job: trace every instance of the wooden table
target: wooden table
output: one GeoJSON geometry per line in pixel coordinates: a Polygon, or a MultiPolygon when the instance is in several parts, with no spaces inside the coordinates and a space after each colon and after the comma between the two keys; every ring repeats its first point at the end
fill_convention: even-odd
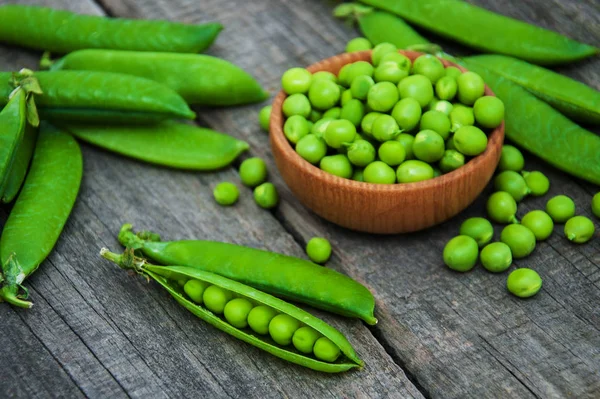
{"type": "MultiPolygon", "coordinates": [[[[377,236],[351,232],[326,222],[303,207],[291,194],[276,171],[266,135],[258,127],[257,114],[263,103],[252,106],[217,109],[199,109],[199,123],[246,140],[252,145],[248,156],[264,157],[270,168],[270,180],[278,186],[283,201],[274,213],[256,207],[249,189],[243,188],[238,205],[226,209],[215,204],[211,188],[222,180],[240,181],[235,167],[216,173],[181,172],[142,164],[83,144],[85,171],[81,192],[73,213],[53,253],[27,283],[35,306],[27,311],[0,304],[0,397],[238,397],[270,398],[275,397],[451,397],[455,398],[550,397],[600,398],[600,238],[580,247],[568,243],[558,225],[551,239],[539,244],[532,256],[515,262],[515,266],[535,268],[545,280],[541,292],[531,300],[516,299],[505,291],[506,274],[492,275],[479,266],[468,274],[455,274],[442,264],[441,251],[465,218],[484,214],[484,196],[461,215],[440,226],[413,235],[377,236]],[[115,235],[124,222],[160,232],[165,239],[202,238],[242,244],[302,257],[306,241],[315,235],[329,238],[335,254],[327,266],[350,275],[369,287],[377,298],[377,327],[315,311],[347,336],[367,365],[362,371],[329,376],[291,365],[227,335],[195,318],[155,285],[128,274],[98,256],[101,246],[121,250],[115,235]]],[[[326,1],[222,0],[24,0],[89,14],[166,19],[189,22],[221,21],[226,27],[208,54],[225,58],[249,70],[273,95],[278,90],[280,76],[287,68],[306,65],[342,51],[357,31],[330,16],[334,5],[326,1]]],[[[600,47],[600,0],[479,0],[473,1],[488,8],[551,29],[600,47]]],[[[567,194],[575,200],[579,213],[590,217],[590,199],[599,188],[575,179],[527,155],[527,168],[541,170],[551,178],[552,187],[547,197],[525,200],[519,207],[519,215],[542,207],[550,195],[567,194]]],[[[4,71],[36,66],[40,53],[2,46],[0,57],[4,71]]],[[[559,70],[600,90],[600,58],[559,70]]],[[[466,50],[433,37],[458,55],[466,50]]]]}

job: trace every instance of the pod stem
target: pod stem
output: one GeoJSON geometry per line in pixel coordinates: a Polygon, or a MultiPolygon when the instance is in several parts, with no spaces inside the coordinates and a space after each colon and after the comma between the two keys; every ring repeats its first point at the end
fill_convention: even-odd
{"type": "Polygon", "coordinates": [[[21,89],[25,91],[27,104],[26,111],[27,120],[32,126],[37,127],[40,121],[39,116],[35,102],[34,96],[44,94],[37,79],[34,76],[34,72],[28,69],[24,68],[17,72],[12,73],[11,83],[15,90],[9,95],[9,99],[16,91],[21,89]]]}
{"type": "Polygon", "coordinates": [[[118,235],[118,239],[120,243],[124,246],[128,248],[139,249],[143,247],[146,242],[151,241],[160,241],[160,235],[157,234],[150,231],[142,231],[136,234],[133,232],[133,228],[132,224],[127,223],[122,226],[120,231],[118,235]]]}
{"type": "Polygon", "coordinates": [[[146,264],[146,260],[142,258],[135,256],[134,252],[134,248],[127,248],[121,255],[111,252],[106,248],[102,248],[100,251],[100,255],[104,258],[116,264],[121,268],[125,270],[133,270],[139,274],[144,274],[144,265],[146,264]]]}
{"type": "Polygon", "coordinates": [[[16,306],[28,309],[34,305],[31,302],[26,300],[28,297],[28,292],[26,288],[21,285],[26,276],[16,258],[14,253],[9,256],[9,257],[4,265],[2,265],[2,274],[0,280],[0,302],[4,301],[16,306]]]}
{"type": "Polygon", "coordinates": [[[51,68],[55,62],[51,60],[51,54],[49,51],[45,51],[42,56],[40,60],[39,65],[40,70],[47,70],[51,69],[51,68]]]}
{"type": "Polygon", "coordinates": [[[333,12],[333,16],[337,18],[343,19],[347,22],[352,23],[358,20],[361,16],[366,15],[373,12],[374,8],[372,7],[357,3],[345,3],[339,5],[335,8],[333,12]]]}

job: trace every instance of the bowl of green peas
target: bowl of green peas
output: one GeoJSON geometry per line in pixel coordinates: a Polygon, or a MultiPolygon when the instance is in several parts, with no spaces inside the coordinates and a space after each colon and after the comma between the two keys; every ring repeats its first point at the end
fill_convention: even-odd
{"type": "Polygon", "coordinates": [[[292,68],[282,75],[282,89],[273,102],[269,125],[271,146],[276,164],[284,180],[296,197],[306,206],[324,219],[353,230],[381,234],[405,233],[421,230],[443,222],[459,213],[475,200],[490,180],[499,161],[504,137],[504,107],[478,75],[450,61],[418,52],[398,50],[379,45],[372,50],[341,54],[321,61],[306,68],[292,68]]]}

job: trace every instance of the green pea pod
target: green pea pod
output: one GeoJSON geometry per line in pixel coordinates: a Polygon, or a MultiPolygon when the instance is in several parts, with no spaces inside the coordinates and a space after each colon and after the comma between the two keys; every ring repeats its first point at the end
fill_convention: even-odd
{"type": "Polygon", "coordinates": [[[37,128],[27,124],[25,130],[23,138],[15,153],[13,164],[11,168],[1,201],[4,203],[11,203],[18,193],[24,181],[34,150],[37,139],[38,132],[37,128]]]}
{"type": "Polygon", "coordinates": [[[22,288],[21,284],[26,277],[32,274],[51,252],[69,216],[76,199],[82,176],[82,158],[80,149],[76,141],[69,135],[49,125],[42,125],[37,142],[30,169],[22,189],[11,211],[0,238],[0,258],[3,270],[0,286],[0,299],[17,306],[28,308],[32,306],[27,300],[27,291],[20,292],[22,288]]]}
{"type": "Polygon", "coordinates": [[[598,54],[599,50],[592,46],[575,41],[557,33],[483,9],[467,2],[450,0],[359,0],[363,3],[386,10],[407,20],[408,22],[473,48],[487,52],[509,55],[542,65],[552,65],[576,61],[598,54]]]}
{"type": "Polygon", "coordinates": [[[225,60],[205,55],[123,51],[113,50],[79,50],[65,56],[51,65],[50,70],[88,70],[123,73],[151,79],[167,86],[178,93],[190,104],[224,106],[252,103],[265,100],[268,95],[254,78],[242,69],[225,60]]]}
{"type": "Polygon", "coordinates": [[[354,368],[362,368],[363,362],[357,356],[352,346],[342,334],[331,326],[307,312],[297,307],[265,293],[235,281],[216,274],[194,268],[181,266],[157,266],[147,263],[144,259],[133,257],[133,250],[126,251],[122,256],[110,252],[103,248],[100,255],[127,270],[133,270],[156,281],[162,286],[184,307],[198,317],[219,329],[239,339],[287,361],[319,371],[333,373],[342,372],[354,368]],[[315,358],[278,345],[254,333],[249,329],[240,329],[233,326],[214,313],[188,300],[182,291],[175,282],[183,278],[199,280],[223,288],[260,305],[266,305],[281,313],[286,314],[311,327],[333,342],[346,357],[333,363],[319,360],[315,358]]]}
{"type": "Polygon", "coordinates": [[[554,107],[573,120],[589,124],[600,125],[600,92],[582,83],[555,72],[511,57],[499,55],[480,55],[464,58],[467,63],[471,60],[500,75],[520,85],[536,96],[554,107]]]}
{"type": "Polygon", "coordinates": [[[4,192],[7,184],[16,151],[22,140],[27,122],[26,117],[26,101],[27,93],[20,87],[16,89],[8,103],[0,113],[0,193],[4,192]]]}
{"type": "Polygon", "coordinates": [[[222,25],[217,23],[195,25],[156,20],[141,20],[114,18],[78,14],[68,11],[42,7],[18,5],[5,5],[0,7],[0,42],[42,50],[46,50],[58,53],[66,53],[76,50],[90,48],[119,49],[137,51],[158,51],[184,53],[197,53],[209,47],[222,29],[222,25]]]}
{"type": "Polygon", "coordinates": [[[209,129],[172,121],[166,121],[156,125],[124,126],[87,125],[72,123],[58,123],[59,126],[81,140],[113,152],[150,163],[176,168],[207,171],[220,169],[230,164],[243,152],[249,148],[248,143],[209,129]]]}
{"type": "MultiPolygon", "coordinates": [[[[123,74],[89,71],[44,71],[34,73],[44,93],[35,97],[42,118],[54,120],[72,120],[81,121],[137,123],[151,123],[170,118],[182,118],[193,119],[195,114],[177,93],[163,85],[148,79],[123,74]]],[[[0,85],[0,103],[5,104],[12,89],[9,84],[0,85]]],[[[0,82],[9,82],[12,74],[4,71],[0,76],[0,82]]]]}
{"type": "Polygon", "coordinates": [[[520,86],[508,79],[491,71],[473,59],[463,60],[466,68],[480,74],[494,92],[505,104],[505,111],[506,136],[521,147],[536,155],[552,165],[572,175],[586,180],[596,184],[600,184],[600,136],[586,130],[576,124],[546,103],[536,97],[520,86]]]}
{"type": "Polygon", "coordinates": [[[373,326],[377,321],[373,314],[375,304],[373,296],[366,287],[345,275],[305,260],[280,254],[227,243],[199,240],[176,241],[168,242],[157,241],[158,236],[150,232],[145,232],[135,235],[130,224],[124,224],[119,235],[119,240],[124,246],[138,249],[146,256],[162,264],[177,264],[215,273],[280,297],[310,305],[314,307],[349,317],[358,317],[373,326]]]}

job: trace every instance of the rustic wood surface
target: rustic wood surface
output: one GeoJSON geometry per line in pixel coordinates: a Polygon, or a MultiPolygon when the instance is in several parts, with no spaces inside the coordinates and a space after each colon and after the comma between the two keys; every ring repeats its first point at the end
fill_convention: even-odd
{"type": "MultiPolygon", "coordinates": [[[[248,155],[265,157],[270,167],[270,178],[279,188],[283,202],[273,214],[255,206],[249,189],[243,188],[239,204],[228,209],[217,206],[212,199],[212,186],[223,180],[239,181],[235,167],[211,174],[175,171],[143,164],[82,144],[85,166],[81,195],[53,254],[27,283],[36,307],[26,311],[0,304],[0,368],[0,397],[236,397],[451,397],[455,398],[540,397],[600,398],[600,238],[582,247],[570,244],[562,235],[561,226],[526,259],[515,262],[516,266],[535,268],[545,280],[541,293],[528,301],[509,296],[504,287],[507,274],[493,275],[479,267],[467,274],[454,273],[441,264],[441,249],[466,217],[484,214],[484,197],[477,201],[462,214],[436,228],[408,235],[376,236],[351,232],[321,220],[295,200],[276,171],[266,135],[258,128],[257,115],[260,105],[220,109],[199,109],[199,123],[247,140],[252,147],[248,155]],[[98,251],[103,245],[118,251],[116,233],[123,222],[160,232],[165,239],[200,238],[227,241],[303,257],[303,246],[312,236],[326,236],[334,247],[334,256],[327,266],[346,273],[368,286],[376,294],[378,326],[366,327],[363,323],[314,312],[343,331],[367,365],[363,371],[328,376],[289,364],[234,339],[196,319],[159,288],[125,272],[99,258],[98,251]]],[[[28,0],[20,3],[49,5],[89,14],[168,19],[188,22],[221,21],[226,28],[208,53],[228,59],[247,69],[275,95],[281,74],[289,67],[306,65],[343,51],[345,43],[358,32],[331,17],[333,4],[326,1],[158,0],[28,0]]],[[[560,32],[600,47],[600,0],[511,0],[503,2],[477,0],[472,3],[560,32]]],[[[526,168],[541,170],[551,178],[552,187],[547,197],[525,200],[519,207],[519,215],[543,207],[549,195],[566,194],[574,199],[580,214],[591,216],[589,202],[598,187],[574,179],[528,156],[526,168]]],[[[36,66],[40,53],[2,46],[0,60],[3,71],[36,66]]],[[[559,70],[600,90],[600,58],[559,70]]],[[[466,50],[429,36],[460,55],[466,50]]],[[[1,210],[0,220],[5,220],[8,209],[1,210]]]]}

